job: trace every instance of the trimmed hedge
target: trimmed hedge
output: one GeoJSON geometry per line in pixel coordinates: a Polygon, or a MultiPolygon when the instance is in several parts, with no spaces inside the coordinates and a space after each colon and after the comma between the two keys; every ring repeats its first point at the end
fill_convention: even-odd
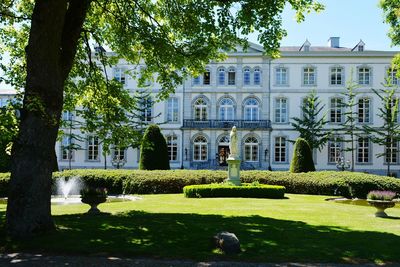
{"type": "Polygon", "coordinates": [[[206,185],[195,185],[185,186],[183,189],[184,196],[188,198],[202,198],[225,197],[232,197],[255,198],[261,198],[280,199],[284,198],[285,190],[285,186],[263,185],[248,185],[238,186],[222,184],[208,184],[206,185]]]}
{"type": "MultiPolygon", "coordinates": [[[[110,194],[148,194],[171,193],[182,193],[183,187],[189,185],[219,183],[223,182],[227,177],[227,171],[197,170],[178,170],[160,171],[124,170],[80,169],[54,173],[54,179],[61,177],[70,178],[76,176],[80,177],[87,185],[107,188],[110,194]]],[[[400,179],[389,177],[353,172],[323,171],[304,173],[294,173],[279,171],[241,171],[241,181],[244,183],[251,183],[257,181],[262,184],[281,185],[286,187],[286,193],[309,194],[365,198],[369,191],[376,190],[388,190],[400,193],[400,179]]],[[[6,195],[9,177],[9,173],[0,173],[0,197],[6,195]]]]}

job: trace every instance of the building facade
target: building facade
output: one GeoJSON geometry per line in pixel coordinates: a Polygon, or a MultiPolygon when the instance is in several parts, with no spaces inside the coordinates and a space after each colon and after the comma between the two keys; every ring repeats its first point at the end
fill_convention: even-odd
{"type": "MultiPolygon", "coordinates": [[[[346,160],[351,160],[350,153],[342,150],[350,144],[340,142],[341,133],[337,130],[344,119],[344,111],[341,105],[347,82],[351,79],[357,84],[356,110],[358,127],[364,124],[375,126],[383,125],[377,114],[382,101],[373,93],[372,89],[382,89],[386,78],[390,75],[396,86],[398,81],[391,67],[391,61],[396,52],[365,50],[365,44],[361,41],[352,48],[340,48],[339,37],[331,37],[327,46],[312,46],[307,40],[303,45],[296,47],[281,47],[281,58],[275,59],[265,56],[261,46],[253,44],[245,51],[239,49],[229,53],[224,62],[210,62],[201,76],[185,80],[166,101],[157,102],[155,98],[161,86],[157,84],[149,84],[154,99],[148,101],[148,106],[142,117],[150,123],[159,123],[168,144],[171,168],[210,169],[224,169],[229,152],[229,132],[234,124],[237,128],[243,169],[257,169],[288,170],[291,160],[294,141],[299,135],[290,124],[293,117],[301,117],[301,107],[307,94],[314,90],[325,107],[323,113],[328,121],[327,130],[333,130],[334,135],[321,151],[314,151],[316,168],[320,170],[337,170],[336,163],[342,157],[346,160]]],[[[71,141],[67,138],[63,138],[55,145],[60,169],[73,168],[103,168],[106,162],[109,167],[116,167],[115,160],[123,163],[123,168],[137,168],[140,156],[138,149],[129,148],[124,151],[114,150],[104,159],[101,155],[101,145],[95,133],[86,136],[85,140],[79,144],[82,149],[74,151],[64,149],[71,141]]],[[[391,162],[393,172],[400,172],[400,157],[397,148],[390,158],[375,156],[386,148],[372,143],[367,136],[358,136],[355,141],[355,170],[374,173],[385,173],[387,161],[391,162]]],[[[109,70],[131,92],[142,90],[134,79],[126,73],[133,67],[121,60],[118,65],[109,70]]],[[[71,119],[72,114],[64,114],[64,120],[71,119]]]]}

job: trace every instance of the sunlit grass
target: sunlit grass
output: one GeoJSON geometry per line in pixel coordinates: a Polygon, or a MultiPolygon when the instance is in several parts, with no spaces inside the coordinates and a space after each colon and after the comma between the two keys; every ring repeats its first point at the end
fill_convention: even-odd
{"type": "MultiPolygon", "coordinates": [[[[52,206],[52,212],[58,228],[57,232],[22,243],[7,241],[0,237],[0,242],[8,250],[44,251],[62,253],[94,254],[103,253],[113,255],[159,257],[163,258],[189,258],[199,260],[222,259],[271,262],[279,261],[322,262],[400,262],[398,247],[400,237],[400,208],[398,203],[396,208],[387,209],[390,219],[374,218],[374,207],[341,204],[326,200],[324,196],[299,195],[287,194],[287,199],[274,200],[270,199],[225,198],[205,199],[189,199],[180,194],[174,195],[144,195],[141,200],[129,202],[118,202],[102,204],[98,208],[107,214],[96,216],[89,216],[84,214],[90,206],[81,204],[52,206]],[[235,256],[223,255],[211,246],[210,238],[216,233],[223,230],[234,232],[240,239],[243,252],[235,256]]],[[[5,205],[0,205],[0,214],[4,222],[5,205]]]]}

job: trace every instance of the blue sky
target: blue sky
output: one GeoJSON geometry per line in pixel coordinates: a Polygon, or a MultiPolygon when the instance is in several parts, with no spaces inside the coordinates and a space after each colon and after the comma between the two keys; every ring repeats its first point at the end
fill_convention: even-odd
{"type": "MultiPolygon", "coordinates": [[[[371,50],[400,50],[400,47],[391,47],[391,41],[387,35],[389,29],[388,25],[383,23],[383,14],[382,10],[378,5],[380,0],[318,0],[325,5],[325,10],[317,14],[313,13],[306,15],[305,21],[299,24],[295,21],[294,12],[287,8],[283,14],[283,24],[288,33],[287,37],[283,39],[282,46],[292,46],[301,45],[307,38],[313,46],[322,46],[327,45],[327,40],[332,36],[336,36],[340,37],[340,45],[346,47],[353,47],[362,39],[366,44],[366,49],[371,50]]],[[[252,35],[250,40],[257,42],[256,36],[252,35]]]]}

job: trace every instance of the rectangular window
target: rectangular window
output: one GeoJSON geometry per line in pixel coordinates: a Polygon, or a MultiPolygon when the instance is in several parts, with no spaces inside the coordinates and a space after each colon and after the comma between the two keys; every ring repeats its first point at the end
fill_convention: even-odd
{"type": "Polygon", "coordinates": [[[338,137],[337,137],[330,139],[328,142],[328,163],[337,163],[340,159],[342,151],[342,143],[338,137]]]}
{"type": "Polygon", "coordinates": [[[360,98],[358,102],[358,122],[361,123],[369,123],[370,121],[370,99],[368,98],[360,98]]]}
{"type": "Polygon", "coordinates": [[[255,68],[254,71],[254,85],[260,85],[261,83],[261,72],[259,68],[255,68]]]}
{"type": "Polygon", "coordinates": [[[243,75],[243,79],[244,85],[250,85],[250,70],[249,68],[245,68],[244,71],[243,75]]]}
{"type": "Polygon", "coordinates": [[[142,99],[141,104],[141,120],[145,122],[151,122],[152,120],[152,107],[153,103],[151,99],[152,98],[144,98],[146,99],[142,99]]]}
{"type": "Polygon", "coordinates": [[[122,161],[126,160],[126,149],[122,148],[114,147],[112,156],[113,156],[112,160],[115,161],[122,161]]]}
{"type": "Polygon", "coordinates": [[[366,137],[361,137],[358,139],[357,156],[357,162],[360,163],[369,163],[370,161],[369,156],[370,152],[369,139],[366,137]]]}
{"type": "Polygon", "coordinates": [[[125,85],[126,78],[125,75],[124,69],[120,68],[114,68],[114,79],[120,82],[125,85]]]}
{"type": "Polygon", "coordinates": [[[342,75],[343,71],[343,68],[339,67],[333,67],[335,68],[331,68],[330,79],[330,84],[333,85],[342,85],[343,83],[343,79],[342,75]]]}
{"type": "Polygon", "coordinates": [[[210,70],[206,69],[206,70],[203,74],[203,85],[210,85],[210,76],[211,78],[210,74],[210,70]]]}
{"type": "Polygon", "coordinates": [[[278,123],[286,123],[287,121],[287,99],[285,98],[277,98],[275,101],[275,122],[278,123]]]}
{"type": "Polygon", "coordinates": [[[236,74],[235,69],[229,69],[228,74],[228,85],[235,85],[236,81],[236,74]]]}
{"type": "Polygon", "coordinates": [[[370,68],[364,67],[358,69],[358,84],[363,85],[369,85],[370,83],[370,76],[371,72],[370,68]]]}
{"type": "Polygon", "coordinates": [[[287,162],[286,155],[286,138],[284,137],[276,137],[275,140],[275,144],[274,151],[275,153],[274,158],[275,162],[282,163],[283,163],[287,162]]]}
{"type": "Polygon", "coordinates": [[[194,77],[193,80],[193,85],[200,85],[200,76],[196,76],[198,77],[194,77]]]}
{"type": "Polygon", "coordinates": [[[303,84],[306,85],[314,85],[316,84],[315,73],[315,68],[309,67],[307,67],[303,69],[303,84]]]}
{"type": "Polygon", "coordinates": [[[221,68],[222,69],[218,69],[218,85],[225,85],[225,69],[221,68]]]}
{"type": "Polygon", "coordinates": [[[177,161],[178,157],[178,147],[177,136],[173,135],[169,136],[167,136],[167,142],[168,150],[169,160],[172,161],[177,161]]]}
{"type": "Polygon", "coordinates": [[[388,145],[385,146],[385,163],[397,164],[398,162],[398,141],[391,139],[386,140],[388,141],[388,145]]]}
{"type": "Polygon", "coordinates": [[[99,160],[99,141],[97,136],[88,136],[87,151],[87,160],[91,161],[95,161],[99,160]]]}
{"type": "Polygon", "coordinates": [[[74,112],[70,111],[65,110],[64,112],[63,110],[62,116],[62,120],[65,121],[69,121],[73,120],[73,113],[74,112]]]}
{"type": "Polygon", "coordinates": [[[178,108],[178,99],[176,98],[169,98],[168,101],[167,106],[168,104],[167,111],[167,121],[172,122],[178,122],[179,109],[178,108]]]}
{"type": "Polygon", "coordinates": [[[388,82],[393,85],[399,85],[399,81],[397,77],[397,70],[392,68],[389,68],[388,71],[388,82]]]}
{"type": "Polygon", "coordinates": [[[63,136],[61,142],[61,156],[62,160],[68,160],[73,159],[74,155],[72,148],[73,145],[71,136],[63,136]]]}
{"type": "Polygon", "coordinates": [[[276,85],[287,85],[287,69],[282,67],[276,69],[276,85]]]}
{"type": "Polygon", "coordinates": [[[342,121],[342,104],[343,106],[342,99],[340,98],[332,98],[330,102],[330,122],[333,123],[341,123],[342,121]]]}

